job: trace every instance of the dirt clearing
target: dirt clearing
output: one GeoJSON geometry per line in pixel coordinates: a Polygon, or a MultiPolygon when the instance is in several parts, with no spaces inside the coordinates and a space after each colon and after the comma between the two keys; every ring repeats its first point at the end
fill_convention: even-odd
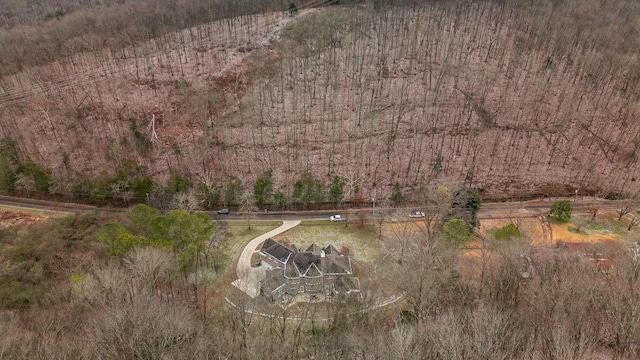
{"type": "Polygon", "coordinates": [[[7,208],[0,208],[0,228],[6,229],[13,227],[20,227],[32,224],[44,222],[48,220],[51,216],[41,213],[36,213],[24,211],[20,211],[7,208]]]}

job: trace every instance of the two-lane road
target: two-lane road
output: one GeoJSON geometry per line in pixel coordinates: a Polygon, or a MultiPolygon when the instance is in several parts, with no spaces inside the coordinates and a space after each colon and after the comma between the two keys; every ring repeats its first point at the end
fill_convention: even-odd
{"type": "MultiPolygon", "coordinates": [[[[372,216],[374,211],[378,215],[384,214],[385,217],[407,217],[412,210],[418,210],[427,213],[429,209],[423,209],[418,206],[410,208],[376,208],[375,211],[372,207],[336,210],[308,211],[281,211],[259,212],[248,214],[233,213],[229,215],[221,215],[214,212],[207,212],[214,220],[244,220],[248,215],[252,220],[285,221],[290,219],[311,220],[328,220],[330,215],[339,214],[354,219],[362,212],[367,216],[372,216]]],[[[555,199],[548,198],[544,200],[539,200],[512,202],[505,202],[483,203],[478,215],[480,219],[503,217],[535,217],[547,213],[555,199]]],[[[127,211],[123,208],[98,207],[87,205],[40,200],[0,195],[0,205],[21,208],[73,213],[78,211],[97,210],[110,212],[127,211]]],[[[620,202],[615,200],[608,200],[592,198],[584,198],[572,199],[573,213],[588,213],[592,207],[597,207],[601,210],[613,210],[619,207],[620,202]]]]}
{"type": "Polygon", "coordinates": [[[96,209],[96,207],[88,205],[69,203],[42,200],[1,195],[0,196],[0,205],[12,207],[30,209],[51,211],[58,212],[73,212],[96,209]]]}

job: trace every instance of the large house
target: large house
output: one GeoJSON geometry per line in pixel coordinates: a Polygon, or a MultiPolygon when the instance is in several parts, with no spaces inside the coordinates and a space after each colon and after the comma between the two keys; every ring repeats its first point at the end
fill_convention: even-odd
{"type": "Polygon", "coordinates": [[[330,301],[335,300],[343,301],[350,298],[360,300],[361,296],[359,280],[352,276],[353,272],[350,258],[341,254],[336,248],[331,245],[321,248],[314,243],[305,250],[297,249],[294,245],[288,247],[271,239],[267,239],[260,250],[261,264],[266,270],[266,277],[261,286],[262,294],[275,300],[285,294],[293,296],[300,294],[309,294],[311,299],[330,301]]]}

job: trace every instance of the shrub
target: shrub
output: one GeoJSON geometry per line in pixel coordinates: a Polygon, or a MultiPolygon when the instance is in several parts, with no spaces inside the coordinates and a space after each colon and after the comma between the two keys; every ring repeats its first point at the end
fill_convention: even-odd
{"type": "Polygon", "coordinates": [[[451,207],[448,216],[444,220],[457,219],[461,219],[470,227],[477,227],[479,224],[477,218],[477,214],[481,205],[481,200],[479,195],[476,190],[466,187],[458,189],[453,193],[451,207]]]}
{"type": "Polygon", "coordinates": [[[186,176],[182,176],[176,172],[172,172],[169,181],[167,185],[167,189],[171,194],[184,193],[188,192],[191,186],[191,182],[186,176]]]}
{"type": "Polygon", "coordinates": [[[16,176],[15,172],[11,166],[10,162],[7,160],[6,156],[0,153],[0,191],[5,191],[10,192],[14,190],[16,181],[16,176]]]}
{"type": "Polygon", "coordinates": [[[443,229],[443,235],[447,240],[457,244],[463,244],[468,242],[474,239],[474,237],[470,227],[466,223],[466,222],[460,219],[451,219],[444,224],[443,229]]]}
{"type": "Polygon", "coordinates": [[[273,194],[273,176],[271,170],[267,170],[257,179],[254,185],[254,195],[255,201],[257,206],[260,207],[271,202],[273,194]]]}
{"type": "Polygon", "coordinates": [[[309,174],[305,173],[294,185],[293,199],[297,203],[302,204],[306,208],[307,204],[313,204],[322,203],[324,200],[324,195],[322,190],[322,186],[319,180],[315,179],[309,174]]]}
{"type": "Polygon", "coordinates": [[[559,221],[567,222],[571,218],[572,208],[571,202],[568,200],[558,200],[553,203],[550,209],[549,214],[551,216],[555,216],[559,221]]]}
{"type": "Polygon", "coordinates": [[[395,205],[402,204],[405,200],[400,187],[400,184],[397,182],[393,184],[393,186],[392,193],[389,199],[392,204],[395,205]]]}
{"type": "Polygon", "coordinates": [[[522,235],[519,229],[515,224],[511,223],[499,229],[495,232],[494,237],[497,240],[512,240],[512,239],[521,237],[522,235]]]}
{"type": "Polygon", "coordinates": [[[30,159],[27,159],[27,161],[18,165],[16,172],[16,174],[21,174],[33,180],[35,186],[35,190],[42,193],[48,193],[51,182],[51,171],[41,166],[30,159]]]}
{"type": "Polygon", "coordinates": [[[288,10],[290,15],[292,16],[297,14],[298,10],[294,2],[290,3],[288,10]]]}
{"type": "Polygon", "coordinates": [[[148,194],[152,192],[155,184],[151,178],[144,176],[146,177],[137,177],[132,180],[131,185],[131,190],[134,194],[134,198],[139,201],[146,201],[148,198],[148,194]]]}

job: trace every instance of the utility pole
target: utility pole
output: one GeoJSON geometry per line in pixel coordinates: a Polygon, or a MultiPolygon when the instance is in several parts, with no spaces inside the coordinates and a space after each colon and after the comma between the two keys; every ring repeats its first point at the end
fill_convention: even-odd
{"type": "Polygon", "coordinates": [[[376,219],[375,214],[375,206],[376,200],[375,195],[376,197],[376,192],[374,188],[374,190],[372,200],[372,207],[373,207],[372,211],[373,223],[375,224],[376,219]]]}

